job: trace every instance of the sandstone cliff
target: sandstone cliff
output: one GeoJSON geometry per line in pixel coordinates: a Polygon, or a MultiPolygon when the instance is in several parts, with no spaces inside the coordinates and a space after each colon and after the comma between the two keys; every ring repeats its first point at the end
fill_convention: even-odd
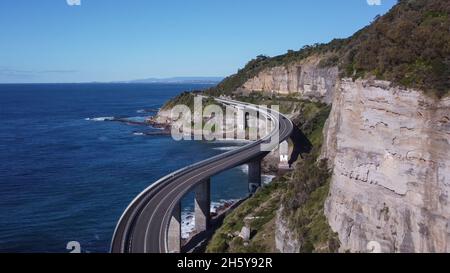
{"type": "MultiPolygon", "coordinates": [[[[366,252],[368,243],[374,241],[380,244],[382,252],[450,252],[450,246],[450,97],[439,99],[422,94],[423,92],[392,87],[387,81],[339,79],[337,68],[319,68],[317,59],[310,58],[304,62],[281,67],[275,67],[264,70],[244,84],[242,88],[247,91],[272,92],[285,95],[294,95],[304,98],[315,98],[332,104],[333,108],[324,131],[325,136],[321,158],[328,158],[332,171],[331,189],[325,205],[325,213],[333,230],[338,233],[341,244],[341,251],[366,252]]],[[[292,239],[293,233],[286,228],[286,220],[277,219],[276,247],[281,251],[295,252],[299,242],[292,239]]]]}
{"type": "Polygon", "coordinates": [[[341,250],[349,250],[353,252],[363,252],[367,250],[367,245],[371,240],[380,243],[382,252],[450,252],[450,205],[449,201],[450,179],[450,98],[434,99],[426,96],[421,92],[390,87],[388,82],[342,80],[336,90],[332,109],[326,130],[326,137],[323,154],[333,164],[333,172],[330,195],[326,203],[326,214],[333,229],[338,232],[341,243],[341,250]]]}
{"type": "MultiPolygon", "coordinates": [[[[265,96],[274,104],[278,99],[309,100],[332,104],[332,110],[323,130],[323,140],[319,132],[308,132],[316,149],[321,146],[321,153],[316,151],[311,162],[300,161],[296,168],[297,176],[290,179],[284,194],[286,203],[279,206],[276,219],[276,246],[279,251],[333,251],[337,248],[330,228],[338,233],[341,251],[362,252],[373,250],[385,252],[450,252],[450,206],[449,202],[450,178],[450,70],[449,1],[437,0],[401,0],[385,15],[376,17],[371,24],[345,39],[336,39],[326,44],[318,44],[272,57],[261,55],[248,62],[246,66],[211,90],[209,94],[243,94],[258,99],[265,96]],[[307,168],[323,161],[317,159],[326,159],[333,175],[322,186],[317,195],[310,189],[320,185],[315,177],[300,174],[318,171],[307,168]],[[304,204],[308,203],[316,209],[312,214],[304,204]],[[329,247],[319,247],[327,241],[329,247]],[[322,237],[322,242],[313,239],[322,237]],[[372,78],[388,80],[377,81],[372,78]]],[[[325,125],[320,116],[302,119],[305,130],[311,124],[325,125]]]]}
{"type": "Polygon", "coordinates": [[[281,95],[296,95],[305,98],[318,99],[324,102],[330,103],[332,99],[332,95],[338,76],[338,67],[320,67],[320,58],[314,56],[299,62],[284,66],[278,66],[266,69],[262,71],[256,76],[246,81],[240,90],[244,92],[259,91],[267,93],[273,93],[281,95]]]}

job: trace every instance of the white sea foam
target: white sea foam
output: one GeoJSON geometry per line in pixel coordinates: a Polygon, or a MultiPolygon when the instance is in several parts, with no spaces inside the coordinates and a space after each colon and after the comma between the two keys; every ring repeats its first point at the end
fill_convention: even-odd
{"type": "Polygon", "coordinates": [[[262,183],[265,185],[270,184],[276,176],[272,175],[262,175],[262,183]]]}
{"type": "MultiPolygon", "coordinates": [[[[181,228],[182,238],[185,239],[189,238],[190,234],[195,231],[195,215],[193,211],[188,209],[182,211],[181,218],[181,228]]],[[[218,209],[219,209],[227,205],[230,206],[238,201],[239,200],[232,199],[230,200],[221,200],[217,202],[211,202],[211,207],[210,212],[213,213],[217,213],[218,209]]]]}
{"type": "Polygon", "coordinates": [[[137,122],[142,123],[146,121],[149,117],[146,117],[139,116],[135,117],[131,117],[123,118],[123,120],[133,122],[137,122]]]}
{"type": "Polygon", "coordinates": [[[109,121],[114,120],[114,117],[96,117],[94,118],[85,118],[85,120],[90,121],[109,121]]]}
{"type": "Polygon", "coordinates": [[[242,139],[222,139],[218,140],[215,140],[214,143],[234,143],[245,144],[253,142],[253,141],[242,139]]]}
{"type": "Polygon", "coordinates": [[[140,132],[134,132],[133,135],[137,136],[141,136],[146,135],[144,133],[140,132]]]}
{"type": "Polygon", "coordinates": [[[241,165],[237,167],[237,168],[243,172],[243,173],[248,174],[249,169],[247,164],[243,164],[245,165],[241,165]]]}
{"type": "Polygon", "coordinates": [[[195,227],[195,216],[193,212],[191,211],[183,211],[181,215],[181,235],[183,239],[185,239],[189,238],[190,234],[194,231],[195,227]]]}
{"type": "Polygon", "coordinates": [[[214,150],[229,151],[234,150],[240,147],[238,146],[227,146],[225,147],[221,147],[213,148],[214,150]]]}
{"type": "MultiPolygon", "coordinates": [[[[265,185],[270,183],[276,176],[272,175],[262,175],[262,184],[264,184],[265,185]]],[[[241,171],[246,174],[248,174],[249,170],[248,166],[249,165],[245,164],[238,167],[237,168],[241,171]]]]}
{"type": "Polygon", "coordinates": [[[224,200],[223,199],[217,202],[211,202],[211,208],[210,212],[213,213],[217,213],[218,211],[218,209],[223,208],[225,206],[230,206],[239,201],[238,199],[234,199],[224,200]]]}
{"type": "Polygon", "coordinates": [[[158,127],[148,126],[152,129],[162,131],[166,129],[164,128],[160,128],[158,127]]]}
{"type": "Polygon", "coordinates": [[[148,109],[142,109],[136,110],[136,113],[142,114],[147,113],[156,113],[161,109],[159,108],[150,108],[148,109]]]}

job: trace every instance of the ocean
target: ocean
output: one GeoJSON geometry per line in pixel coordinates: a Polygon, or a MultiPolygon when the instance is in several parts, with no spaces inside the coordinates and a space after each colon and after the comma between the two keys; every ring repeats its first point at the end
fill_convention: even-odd
{"type": "MultiPolygon", "coordinates": [[[[0,115],[1,119],[0,134],[0,252],[70,252],[66,248],[68,241],[80,242],[82,252],[93,253],[108,252],[111,238],[116,224],[124,210],[137,194],[163,176],[185,166],[240,146],[243,142],[204,142],[198,141],[178,142],[167,136],[142,134],[158,130],[147,126],[108,121],[113,117],[141,121],[150,116],[170,98],[184,91],[203,89],[209,85],[191,84],[27,84],[23,85],[0,85],[0,115]]],[[[215,207],[231,200],[237,200],[247,196],[247,177],[245,167],[241,166],[218,175],[212,178],[211,198],[215,207]]],[[[182,202],[183,236],[187,236],[192,226],[193,195],[189,194],[182,202]]]]}

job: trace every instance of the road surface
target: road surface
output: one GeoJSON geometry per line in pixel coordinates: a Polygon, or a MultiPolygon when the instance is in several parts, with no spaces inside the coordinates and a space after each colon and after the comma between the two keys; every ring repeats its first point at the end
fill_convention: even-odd
{"type": "Polygon", "coordinates": [[[266,143],[279,133],[279,144],[287,139],[292,132],[293,128],[292,122],[283,115],[265,108],[259,109],[254,105],[229,100],[215,99],[221,103],[236,106],[250,110],[258,110],[260,115],[269,116],[271,121],[275,124],[279,121],[279,131],[276,127],[268,136],[242,147],[195,164],[172,173],[154,183],[134,199],[123,214],[116,227],[111,244],[111,252],[116,253],[168,253],[168,228],[174,208],[186,194],[202,181],[224,171],[246,163],[253,159],[268,154],[261,150],[261,144],[266,143]]]}

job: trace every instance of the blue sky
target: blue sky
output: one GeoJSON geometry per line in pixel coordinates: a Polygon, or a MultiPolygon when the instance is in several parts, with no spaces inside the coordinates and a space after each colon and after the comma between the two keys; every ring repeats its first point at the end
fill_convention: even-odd
{"type": "Polygon", "coordinates": [[[260,54],[279,55],[290,49],[298,49],[305,45],[349,36],[362,27],[370,23],[376,15],[385,13],[395,4],[396,0],[381,0],[381,5],[369,5],[366,0],[186,0],[81,0],[81,6],[69,6],[66,0],[0,0],[0,83],[13,82],[73,82],[126,80],[153,77],[192,76],[225,76],[234,73],[250,59],[260,54]]]}

